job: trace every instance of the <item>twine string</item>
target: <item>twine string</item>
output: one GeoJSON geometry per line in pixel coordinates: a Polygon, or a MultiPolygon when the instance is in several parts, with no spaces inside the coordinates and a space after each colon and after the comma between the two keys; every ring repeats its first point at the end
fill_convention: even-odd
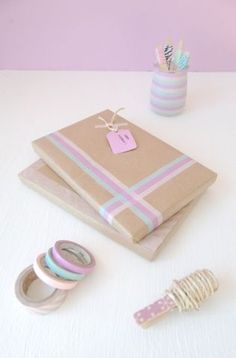
{"type": "Polygon", "coordinates": [[[165,292],[175,303],[179,311],[185,311],[193,309],[199,310],[200,303],[204,301],[215,292],[218,288],[218,282],[215,276],[210,270],[205,269],[200,271],[197,271],[182,279],[178,281],[174,280],[170,289],[165,292]]]}
{"type": "Polygon", "coordinates": [[[124,110],[124,108],[120,108],[115,112],[114,112],[111,118],[110,122],[109,122],[105,119],[102,117],[100,116],[97,118],[105,123],[102,125],[96,125],[95,128],[106,128],[110,130],[110,131],[114,131],[117,132],[120,126],[125,126],[129,124],[127,123],[114,123],[116,119],[118,112],[121,112],[119,111],[124,110]]]}

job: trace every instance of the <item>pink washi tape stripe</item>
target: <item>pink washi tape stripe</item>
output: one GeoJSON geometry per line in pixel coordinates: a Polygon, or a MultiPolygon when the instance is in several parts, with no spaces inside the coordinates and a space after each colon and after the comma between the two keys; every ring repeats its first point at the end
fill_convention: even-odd
{"type": "Polygon", "coordinates": [[[95,260],[92,254],[86,249],[82,246],[78,244],[71,241],[62,240],[56,242],[52,250],[53,258],[58,264],[64,268],[73,272],[85,274],[92,271],[96,264],[95,260]]]}
{"type": "Polygon", "coordinates": [[[146,201],[142,199],[134,193],[130,194],[127,187],[122,183],[114,176],[90,157],[85,152],[66,137],[60,132],[55,132],[46,137],[47,139],[60,149],[63,153],[75,162],[82,170],[86,170],[86,173],[106,189],[113,194],[117,194],[122,196],[124,200],[129,200],[132,204],[129,208],[137,214],[138,213],[139,218],[144,221],[148,228],[149,232],[151,231],[160,224],[159,216],[163,217],[160,212],[146,201]]]}
{"type": "Polygon", "coordinates": [[[43,282],[52,287],[55,288],[63,290],[69,290],[73,288],[77,285],[78,281],[71,281],[60,278],[48,268],[47,267],[45,263],[45,252],[44,254],[40,254],[35,260],[33,266],[33,268],[36,274],[43,282]]]}

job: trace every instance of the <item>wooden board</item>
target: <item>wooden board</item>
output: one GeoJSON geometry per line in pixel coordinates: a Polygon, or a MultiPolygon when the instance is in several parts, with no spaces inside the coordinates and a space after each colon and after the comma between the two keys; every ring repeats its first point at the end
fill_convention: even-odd
{"type": "Polygon", "coordinates": [[[41,160],[39,160],[18,174],[22,181],[35,190],[42,194],[47,198],[63,208],[108,237],[130,249],[148,260],[153,260],[162,246],[176,230],[188,214],[194,204],[194,200],[169,219],[138,243],[135,243],[130,239],[122,235],[111,226],[83,199],[65,182],[41,160]]]}

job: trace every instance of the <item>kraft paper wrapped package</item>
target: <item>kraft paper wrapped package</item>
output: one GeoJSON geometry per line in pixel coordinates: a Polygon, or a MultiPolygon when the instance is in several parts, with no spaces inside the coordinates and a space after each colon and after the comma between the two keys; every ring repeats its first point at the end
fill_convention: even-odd
{"type": "Polygon", "coordinates": [[[20,179],[27,185],[67,211],[108,237],[120,244],[128,248],[139,255],[149,260],[152,260],[156,257],[164,243],[173,235],[191,210],[196,200],[193,201],[187,205],[169,219],[163,223],[156,229],[139,242],[136,243],[121,234],[110,225],[84,200],[41,160],[38,160],[19,174],[20,179]]]}
{"type": "Polygon", "coordinates": [[[99,116],[109,123],[115,112],[106,110],[34,141],[32,145],[40,157],[106,220],[110,224],[123,235],[137,242],[143,238],[198,196],[217,179],[215,173],[186,155],[137,126],[117,114],[115,124],[126,123],[126,128],[132,135],[137,145],[136,149],[118,154],[114,154],[107,140],[108,128],[96,128],[101,122],[99,116]]]}

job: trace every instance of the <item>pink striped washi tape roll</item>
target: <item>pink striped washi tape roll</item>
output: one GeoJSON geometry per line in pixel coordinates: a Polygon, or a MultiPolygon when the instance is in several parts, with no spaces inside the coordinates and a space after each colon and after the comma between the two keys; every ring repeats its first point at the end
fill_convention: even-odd
{"type": "Polygon", "coordinates": [[[182,112],[185,105],[186,100],[187,88],[187,70],[173,72],[169,71],[163,71],[156,66],[153,76],[152,84],[151,89],[151,108],[157,113],[161,115],[168,116],[173,116],[178,114],[182,112]]]}
{"type": "Polygon", "coordinates": [[[62,267],[72,272],[84,274],[91,272],[94,268],[96,264],[95,260],[92,254],[85,248],[83,246],[71,241],[63,240],[58,240],[55,244],[52,250],[53,257],[56,262],[62,267]]]}

